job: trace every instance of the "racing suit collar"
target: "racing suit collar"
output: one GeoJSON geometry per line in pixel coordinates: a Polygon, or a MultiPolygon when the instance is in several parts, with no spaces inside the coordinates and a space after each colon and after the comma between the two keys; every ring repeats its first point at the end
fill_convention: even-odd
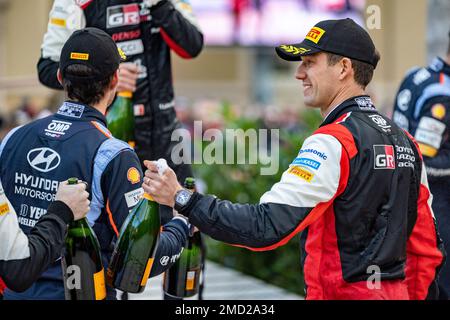
{"type": "Polygon", "coordinates": [[[432,62],[430,65],[430,68],[435,71],[438,72],[442,72],[450,76],[450,65],[443,59],[439,57],[436,57],[432,62]]]}
{"type": "Polygon", "coordinates": [[[102,124],[106,126],[107,124],[106,117],[101,112],[94,108],[85,104],[78,102],[67,100],[61,106],[57,112],[57,115],[69,119],[73,120],[75,119],[92,121],[91,120],[99,121],[102,124]]]}
{"type": "Polygon", "coordinates": [[[320,127],[333,123],[335,121],[343,114],[350,111],[376,111],[376,110],[369,95],[364,95],[360,96],[356,96],[348,99],[343,102],[332,110],[325,118],[320,127]]]}

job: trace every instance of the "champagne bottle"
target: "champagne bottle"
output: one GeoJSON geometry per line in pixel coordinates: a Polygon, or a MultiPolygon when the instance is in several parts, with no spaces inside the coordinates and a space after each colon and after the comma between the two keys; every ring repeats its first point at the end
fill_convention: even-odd
{"type": "MultiPolygon", "coordinates": [[[[66,300],[104,300],[106,296],[105,280],[104,271],[101,258],[99,242],[93,230],[89,225],[87,219],[85,218],[76,221],[70,222],[65,242],[65,251],[61,261],[63,270],[65,293],[66,300]]],[[[78,183],[78,178],[69,178],[69,184],[74,184],[78,183]]]]}
{"type": "Polygon", "coordinates": [[[118,92],[116,98],[113,103],[109,108],[106,116],[108,128],[114,137],[118,139],[122,140],[126,142],[133,148],[135,147],[134,126],[135,126],[132,99],[132,92],[126,91],[118,92]]]}
{"type": "MultiPolygon", "coordinates": [[[[152,266],[159,238],[160,224],[159,206],[150,195],[144,193],[142,198],[128,216],[121,228],[120,234],[113,253],[111,259],[107,272],[107,283],[112,286],[123,291],[133,293],[139,293],[143,291],[147,282],[152,266]]],[[[167,163],[163,163],[159,162],[159,167],[165,170],[164,166],[167,167],[167,163]]]]}
{"type": "MultiPolygon", "coordinates": [[[[198,293],[199,289],[199,282],[202,264],[201,236],[200,232],[196,232],[188,238],[185,248],[181,254],[180,258],[175,263],[165,274],[163,288],[167,295],[179,298],[191,297],[198,293]]],[[[185,179],[184,187],[189,190],[195,191],[195,179],[190,177],[185,179]]]]}

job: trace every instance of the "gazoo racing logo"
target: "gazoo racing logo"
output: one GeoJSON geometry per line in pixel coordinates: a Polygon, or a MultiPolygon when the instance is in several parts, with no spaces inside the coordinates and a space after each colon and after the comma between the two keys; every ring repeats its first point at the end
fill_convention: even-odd
{"type": "Polygon", "coordinates": [[[375,159],[374,168],[375,169],[395,169],[395,164],[394,147],[391,145],[375,145],[373,146],[374,150],[375,159]]]}
{"type": "Polygon", "coordinates": [[[128,4],[126,5],[122,5],[112,6],[107,8],[107,28],[112,28],[130,25],[138,25],[140,22],[139,4],[128,4]]]}
{"type": "Polygon", "coordinates": [[[49,148],[43,147],[41,148],[32,149],[32,150],[28,152],[27,157],[28,162],[31,167],[41,172],[48,172],[53,170],[59,166],[61,159],[60,155],[55,151],[49,148]]]}

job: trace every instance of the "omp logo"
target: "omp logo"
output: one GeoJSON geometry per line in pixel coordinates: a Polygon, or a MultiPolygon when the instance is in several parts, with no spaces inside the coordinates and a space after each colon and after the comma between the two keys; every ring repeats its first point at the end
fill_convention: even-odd
{"type": "Polygon", "coordinates": [[[375,145],[373,146],[374,150],[375,160],[374,169],[394,169],[397,167],[395,166],[394,147],[391,145],[375,145]]]}
{"type": "Polygon", "coordinates": [[[71,127],[72,123],[58,120],[52,120],[52,121],[45,130],[46,134],[52,136],[57,136],[64,135],[67,130],[71,127]]]}
{"type": "Polygon", "coordinates": [[[307,39],[317,44],[319,44],[318,43],[325,32],[326,31],[322,29],[317,27],[315,27],[311,29],[307,35],[306,38],[307,39]]]}
{"type": "Polygon", "coordinates": [[[59,154],[55,151],[49,148],[44,147],[42,148],[37,148],[29,151],[27,155],[27,159],[31,167],[41,172],[48,172],[53,170],[59,166],[61,158],[59,154]]]}
{"type": "Polygon", "coordinates": [[[129,25],[136,25],[140,23],[140,19],[139,8],[138,4],[129,4],[125,5],[121,5],[113,6],[107,8],[107,28],[112,28],[129,25]]]}

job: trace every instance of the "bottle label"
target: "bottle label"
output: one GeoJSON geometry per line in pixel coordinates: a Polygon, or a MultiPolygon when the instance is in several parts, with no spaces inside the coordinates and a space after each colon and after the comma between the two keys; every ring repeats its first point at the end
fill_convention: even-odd
{"type": "Polygon", "coordinates": [[[186,283],[186,290],[192,290],[194,289],[195,275],[196,272],[194,271],[189,271],[187,272],[186,283]]]}
{"type": "Polygon", "coordinates": [[[102,267],[102,270],[97,273],[94,274],[93,278],[94,278],[95,298],[97,300],[104,300],[106,297],[106,292],[105,281],[104,270],[102,267]]]}
{"type": "Polygon", "coordinates": [[[155,201],[152,196],[146,193],[144,193],[143,197],[148,200],[151,201],[155,202],[153,201],[155,201]]]}
{"type": "Polygon", "coordinates": [[[144,275],[141,282],[141,286],[145,286],[147,282],[148,278],[150,274],[154,259],[155,258],[150,258],[148,261],[144,274],[144,275]]]}

